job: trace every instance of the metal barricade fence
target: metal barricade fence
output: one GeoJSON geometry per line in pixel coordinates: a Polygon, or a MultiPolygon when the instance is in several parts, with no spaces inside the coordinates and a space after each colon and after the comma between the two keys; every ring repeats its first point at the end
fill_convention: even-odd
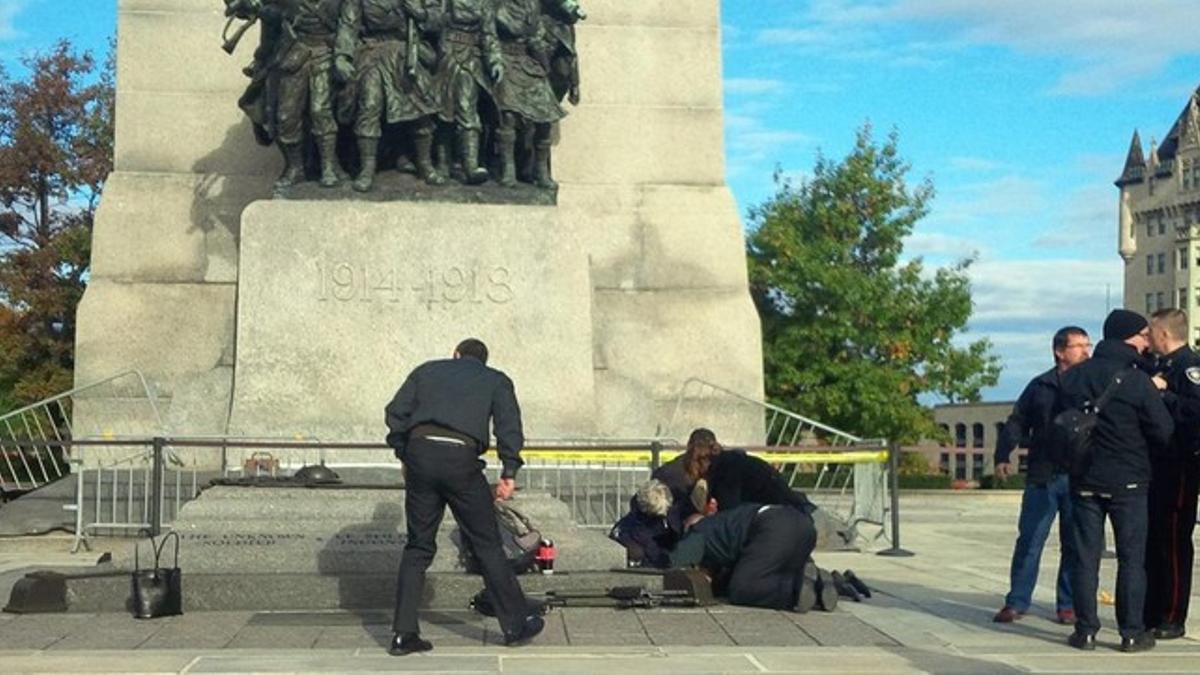
{"type": "MultiPolygon", "coordinates": [[[[96,534],[135,535],[142,531],[158,533],[172,524],[182,508],[215,478],[263,473],[256,464],[251,474],[247,465],[228,463],[229,449],[277,454],[281,460],[271,471],[289,476],[288,453],[301,458],[319,458],[327,451],[389,451],[382,443],[335,443],[233,439],[158,438],[65,441],[51,444],[64,449],[75,445],[75,457],[83,458],[91,449],[103,449],[111,460],[77,473],[75,502],[76,550],[87,545],[88,537],[96,534]]],[[[576,522],[585,527],[609,527],[627,511],[630,498],[656,467],[683,452],[679,445],[640,441],[616,442],[576,441],[532,443],[521,452],[526,463],[519,475],[518,485],[525,489],[545,490],[568,506],[576,522]]],[[[854,474],[866,467],[879,473],[890,457],[884,447],[826,448],[772,446],[747,449],[776,466],[822,466],[815,485],[807,490],[814,502],[856,528],[861,522],[877,522],[857,515],[852,483],[862,479],[854,474]]],[[[366,463],[352,464],[358,468],[398,468],[396,463],[366,463]]],[[[500,472],[494,453],[488,453],[489,472],[500,472]]]]}
{"type": "Polygon", "coordinates": [[[0,416],[0,492],[28,492],[68,475],[71,460],[63,444],[72,439],[86,437],[112,437],[124,431],[135,429],[162,429],[162,420],[154,395],[142,374],[136,370],[127,372],[74,389],[0,416]],[[90,425],[85,419],[102,419],[106,422],[103,428],[90,425]],[[104,405],[103,414],[92,414],[96,405],[104,405]]]}

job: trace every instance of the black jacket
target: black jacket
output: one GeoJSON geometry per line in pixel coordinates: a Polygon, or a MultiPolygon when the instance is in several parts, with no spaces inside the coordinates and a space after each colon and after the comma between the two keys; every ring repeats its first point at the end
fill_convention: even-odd
{"type": "Polygon", "coordinates": [[[1172,458],[1189,460],[1200,453],[1200,357],[1189,346],[1184,346],[1159,359],[1157,370],[1167,380],[1168,388],[1163,394],[1163,399],[1175,422],[1175,432],[1172,438],[1172,458]]]}
{"type": "Polygon", "coordinates": [[[1060,389],[1060,377],[1055,367],[1032,379],[1025,388],[1014,406],[1013,411],[1000,431],[995,450],[994,460],[996,464],[1009,463],[1011,452],[1025,440],[1029,451],[1027,457],[1027,482],[1034,484],[1044,484],[1051,480],[1055,474],[1066,473],[1067,469],[1060,460],[1065,456],[1060,447],[1062,438],[1055,433],[1052,425],[1060,389]]]}
{"type": "Polygon", "coordinates": [[[1109,492],[1119,490],[1145,490],[1151,478],[1150,455],[1164,453],[1172,435],[1174,424],[1161,396],[1146,373],[1134,367],[1139,358],[1133,348],[1122,342],[1103,340],[1096,347],[1092,358],[1066,372],[1062,379],[1061,409],[1082,407],[1086,402],[1097,400],[1119,372],[1126,376],[1108,403],[1100,411],[1091,438],[1091,456],[1081,475],[1072,476],[1072,485],[1078,488],[1109,492]]]}
{"type": "Polygon", "coordinates": [[[744,503],[752,503],[768,505],[785,504],[794,506],[805,513],[812,513],[816,508],[802,492],[793,490],[779,472],[763,460],[739,450],[725,450],[714,457],[707,474],[709,497],[715,499],[719,510],[732,509],[744,503]]]}
{"type": "Polygon", "coordinates": [[[738,562],[754,521],[762,505],[755,503],[744,503],[736,507],[728,509],[723,508],[713,515],[704,518],[694,525],[669,554],[670,565],[675,568],[702,565],[710,569],[731,567],[738,562]]]}
{"type": "Polygon", "coordinates": [[[472,357],[426,362],[412,371],[385,410],[388,429],[387,443],[395,449],[396,457],[402,460],[410,430],[422,424],[432,424],[456,431],[475,440],[480,454],[486,451],[490,443],[489,421],[493,420],[499,456],[503,466],[502,477],[512,478],[523,463],[519,456],[524,440],[520,410],[511,379],[501,371],[489,367],[472,357]]]}

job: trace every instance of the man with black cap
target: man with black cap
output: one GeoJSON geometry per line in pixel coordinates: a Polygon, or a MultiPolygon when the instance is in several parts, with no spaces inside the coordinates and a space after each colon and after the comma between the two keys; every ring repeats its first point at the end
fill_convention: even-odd
{"type": "Polygon", "coordinates": [[[1075,630],[1067,642],[1078,649],[1095,649],[1095,635],[1100,627],[1097,611],[1098,576],[1106,515],[1114,527],[1118,562],[1116,609],[1122,651],[1144,651],[1155,647],[1154,634],[1145,630],[1143,611],[1146,580],[1144,561],[1148,520],[1147,493],[1151,476],[1150,455],[1165,450],[1175,426],[1151,377],[1135,367],[1149,346],[1149,326],[1144,316],[1120,308],[1111,312],[1104,322],[1103,339],[1095,348],[1093,358],[1067,371],[1063,378],[1061,410],[1098,406],[1096,422],[1085,445],[1083,456],[1072,458],[1070,479],[1076,556],[1071,577],[1076,613],[1075,630]]]}
{"type": "Polygon", "coordinates": [[[1176,423],[1170,453],[1152,458],[1152,480],[1149,492],[1149,527],[1146,553],[1147,589],[1144,612],[1146,628],[1154,631],[1156,639],[1176,639],[1184,636],[1189,604],[1194,557],[1193,534],[1196,522],[1197,496],[1200,483],[1200,357],[1188,345],[1188,316],[1183,310],[1173,308],[1156,311],[1150,321],[1150,342],[1152,350],[1159,356],[1154,382],[1163,392],[1163,398],[1176,423]]]}
{"type": "Polygon", "coordinates": [[[467,338],[456,347],[452,359],[429,361],[413,370],[386,409],[387,441],[404,466],[407,539],[399,569],[391,655],[402,655],[432,649],[432,644],[419,637],[418,613],[426,572],[436,552],[436,536],[447,505],[479,562],[486,587],[494,603],[506,645],[524,644],[543,630],[545,621],[530,606],[504,554],[493,500],[508,500],[513,492],[516,472],[523,463],[519,456],[524,440],[520,411],[511,379],[504,372],[487,367],[488,351],[484,342],[467,338]],[[490,440],[489,421],[493,423],[503,470],[493,496],[481,470],[486,464],[478,458],[487,448],[490,440]]]}

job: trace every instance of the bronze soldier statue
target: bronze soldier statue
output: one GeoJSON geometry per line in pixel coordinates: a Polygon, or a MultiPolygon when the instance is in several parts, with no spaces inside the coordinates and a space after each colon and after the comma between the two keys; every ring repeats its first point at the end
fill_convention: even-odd
{"type": "Polygon", "coordinates": [[[496,99],[501,115],[500,125],[496,135],[501,169],[500,184],[510,186],[517,183],[515,151],[518,129],[522,128],[531,135],[534,152],[533,163],[533,182],[540,187],[551,188],[556,186],[550,173],[550,150],[552,125],[565,115],[551,87],[548,70],[552,45],[542,23],[541,0],[499,0],[497,12],[498,33],[500,37],[506,77],[496,86],[496,99]]]}
{"type": "Polygon", "coordinates": [[[255,124],[261,140],[271,140],[278,144],[284,157],[285,167],[276,184],[276,188],[285,188],[304,180],[305,121],[317,146],[321,168],[321,186],[334,187],[340,182],[336,153],[337,124],[334,117],[333,46],[342,0],[226,0],[227,13],[244,18],[259,18],[263,24],[263,41],[249,70],[252,81],[239,103],[255,124]]]}
{"type": "Polygon", "coordinates": [[[551,86],[559,103],[566,97],[572,105],[578,105],[581,99],[578,57],[575,44],[575,25],[578,21],[586,19],[586,14],[575,0],[542,0],[543,12],[543,25],[551,44],[551,51],[548,70],[551,86]]]}
{"type": "Polygon", "coordinates": [[[505,75],[496,30],[496,0],[442,0],[441,6],[431,19],[441,30],[440,53],[435,83],[440,99],[439,119],[455,128],[465,182],[476,185],[488,179],[488,171],[479,165],[479,145],[483,125],[479,112],[480,92],[491,98],[494,84],[502,82],[505,75]]]}
{"type": "Polygon", "coordinates": [[[362,164],[360,172],[353,184],[355,191],[366,191],[371,188],[376,170],[376,157],[384,124],[412,123],[414,159],[418,175],[430,184],[441,184],[445,180],[434,170],[431,154],[436,107],[429,73],[421,60],[421,51],[431,49],[423,43],[418,24],[428,21],[429,15],[421,0],[343,0],[335,49],[334,68],[338,81],[351,84],[356,91],[357,107],[353,125],[362,164]]]}

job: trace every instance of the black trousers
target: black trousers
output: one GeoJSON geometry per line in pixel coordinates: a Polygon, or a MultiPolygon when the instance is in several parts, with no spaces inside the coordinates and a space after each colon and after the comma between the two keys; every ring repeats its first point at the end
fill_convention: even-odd
{"type": "Polygon", "coordinates": [[[795,605],[798,579],[816,544],[817,534],[811,516],[790,506],[774,506],[758,514],[752,523],[740,556],[731,573],[728,584],[728,599],[732,604],[777,609],[790,609],[795,605]]]}
{"type": "Polygon", "coordinates": [[[1121,636],[1132,638],[1144,632],[1143,610],[1146,587],[1146,573],[1144,565],[1148,513],[1146,491],[1116,491],[1110,495],[1080,490],[1072,487],[1072,512],[1077,555],[1071,576],[1076,616],[1075,631],[1093,634],[1100,628],[1097,606],[1098,577],[1101,555],[1104,549],[1104,527],[1106,515],[1111,520],[1115,534],[1118,569],[1116,591],[1116,615],[1121,636]]]}
{"type": "Polygon", "coordinates": [[[484,464],[471,448],[414,438],[408,444],[403,459],[405,467],[407,539],[399,569],[393,630],[398,633],[419,633],[418,613],[427,570],[436,553],[436,538],[447,504],[480,564],[485,585],[493,600],[502,630],[506,633],[519,632],[529,611],[527,601],[505,556],[496,518],[493,495],[482,472],[484,464]]]}
{"type": "Polygon", "coordinates": [[[1149,493],[1149,520],[1146,555],[1147,588],[1144,613],[1145,625],[1149,628],[1156,628],[1166,624],[1185,624],[1188,613],[1194,556],[1193,533],[1196,524],[1197,492],[1200,485],[1200,467],[1195,460],[1182,461],[1156,461],[1149,493]]]}

